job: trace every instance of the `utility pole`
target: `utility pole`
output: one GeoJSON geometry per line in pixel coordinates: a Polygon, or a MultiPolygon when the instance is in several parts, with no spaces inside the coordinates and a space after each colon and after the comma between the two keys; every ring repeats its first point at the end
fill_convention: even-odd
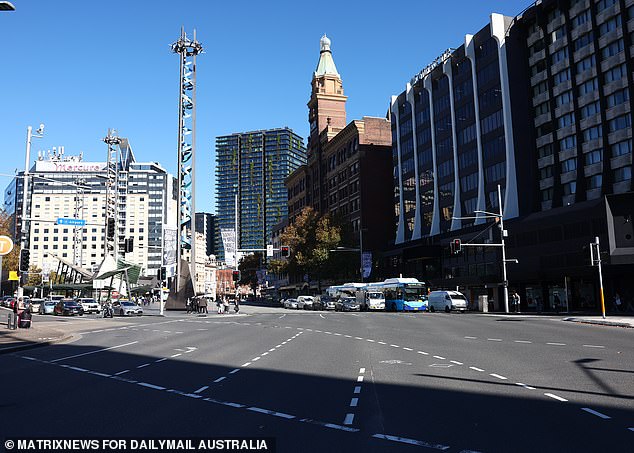
{"type": "Polygon", "coordinates": [[[500,185],[497,186],[498,198],[499,215],[500,223],[502,258],[503,286],[503,299],[504,303],[505,313],[509,313],[508,298],[508,287],[507,274],[506,263],[505,242],[504,238],[505,238],[506,231],[504,230],[503,213],[501,193],[501,189],[500,185]]]}
{"type": "Polygon", "coordinates": [[[602,318],[605,319],[606,317],[605,305],[604,298],[604,294],[602,278],[602,269],[600,253],[599,241],[599,237],[597,236],[594,243],[590,243],[591,261],[591,266],[598,266],[599,277],[600,297],[602,314],[602,318]]]}

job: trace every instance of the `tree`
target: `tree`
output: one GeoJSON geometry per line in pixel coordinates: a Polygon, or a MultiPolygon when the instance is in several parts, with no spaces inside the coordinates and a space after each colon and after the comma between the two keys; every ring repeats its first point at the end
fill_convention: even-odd
{"type": "Polygon", "coordinates": [[[257,270],[260,269],[262,256],[258,251],[256,253],[243,257],[240,261],[238,268],[241,273],[241,279],[238,283],[242,285],[248,285],[255,291],[258,285],[257,270]]]}
{"type": "Polygon", "coordinates": [[[37,286],[41,285],[42,281],[42,274],[41,276],[42,269],[34,265],[30,265],[32,266],[29,266],[28,275],[26,284],[29,286],[37,286]]]}

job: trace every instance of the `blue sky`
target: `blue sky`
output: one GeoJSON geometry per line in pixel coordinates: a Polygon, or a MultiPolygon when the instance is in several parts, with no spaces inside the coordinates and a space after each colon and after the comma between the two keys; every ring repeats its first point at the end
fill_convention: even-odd
{"type": "MultiPolygon", "coordinates": [[[[215,211],[214,180],[215,136],[239,132],[287,126],[306,139],[308,133],[307,112],[311,78],[319,58],[319,41],[324,32],[331,38],[333,55],[347,95],[347,121],[367,116],[385,116],[390,96],[402,92],[410,78],[447,48],[461,46],[467,33],[473,34],[488,23],[491,11],[515,16],[532,3],[527,0],[387,1],[339,2],[257,1],[235,0],[228,2],[193,0],[186,2],[155,0],[120,0],[98,1],[72,0],[11,0],[17,10],[0,14],[0,173],[11,173],[24,167],[26,127],[46,124],[45,138],[33,141],[32,153],[62,145],[68,155],[83,152],[85,161],[106,161],[106,145],[101,141],[109,128],[116,128],[120,136],[128,138],[139,161],[158,161],[171,173],[176,174],[179,60],[170,51],[170,44],[177,40],[182,25],[190,35],[195,27],[206,52],[198,57],[197,126],[197,211],[215,211]]],[[[0,189],[4,190],[11,178],[0,175],[0,189]]]]}

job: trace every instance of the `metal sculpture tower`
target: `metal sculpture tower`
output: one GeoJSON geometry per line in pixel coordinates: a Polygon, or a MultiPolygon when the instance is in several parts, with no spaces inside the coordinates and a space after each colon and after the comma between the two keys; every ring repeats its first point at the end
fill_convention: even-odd
{"type": "Polygon", "coordinates": [[[106,181],[105,185],[106,191],[106,209],[104,239],[104,258],[109,255],[116,259],[118,251],[118,236],[117,232],[118,228],[117,188],[118,182],[119,147],[121,140],[114,129],[108,129],[107,136],[102,140],[108,145],[108,149],[106,171],[106,181]],[[109,234],[110,225],[114,226],[114,235],[109,234]]]}
{"type": "Polygon", "coordinates": [[[178,166],[178,194],[177,226],[179,233],[177,244],[177,259],[175,291],[175,299],[181,303],[188,297],[195,294],[196,265],[195,242],[195,169],[196,121],[196,56],[203,52],[203,47],[196,39],[196,31],[194,30],[193,40],[189,39],[182,28],[180,39],[171,45],[172,51],[179,55],[180,69],[179,92],[178,166]],[[188,249],[190,256],[185,256],[188,249]]]}

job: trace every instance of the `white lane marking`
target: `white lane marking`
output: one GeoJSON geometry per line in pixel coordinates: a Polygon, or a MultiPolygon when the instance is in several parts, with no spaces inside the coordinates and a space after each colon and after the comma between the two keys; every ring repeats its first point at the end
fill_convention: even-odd
{"type": "Polygon", "coordinates": [[[283,318],[287,315],[285,314],[283,314],[283,315],[279,317],[279,319],[283,318]]]}
{"type": "Polygon", "coordinates": [[[240,370],[241,369],[237,368],[233,370],[228,374],[234,374],[240,371],[240,370]]]}
{"type": "Polygon", "coordinates": [[[221,376],[223,377],[218,378],[212,382],[216,383],[221,382],[223,380],[227,378],[225,376],[221,376]]]}
{"type": "Polygon", "coordinates": [[[599,345],[588,345],[584,344],[583,346],[585,347],[594,348],[605,348],[605,346],[599,345]]]}
{"type": "Polygon", "coordinates": [[[521,340],[514,340],[515,344],[516,343],[531,344],[532,342],[533,341],[521,340]]]}
{"type": "Polygon", "coordinates": [[[363,340],[363,338],[359,337],[355,337],[355,339],[359,340],[363,340]]]}
{"type": "Polygon", "coordinates": [[[71,366],[68,367],[71,369],[77,371],[84,372],[86,372],[89,371],[83,368],[71,366]]]}
{"type": "Polygon", "coordinates": [[[265,356],[269,354],[269,352],[265,352],[261,354],[261,356],[265,356]]]}
{"type": "MultiPolygon", "coordinates": [[[[300,331],[304,329],[299,327],[298,326],[297,330],[301,330],[300,331]]],[[[259,322],[258,324],[260,324],[259,322]]]]}
{"type": "Polygon", "coordinates": [[[242,367],[246,367],[250,365],[251,363],[252,362],[248,362],[244,364],[243,363],[242,367]]]}
{"type": "Polygon", "coordinates": [[[344,337],[349,338],[353,338],[349,335],[344,335],[344,337]]]}
{"type": "Polygon", "coordinates": [[[280,344],[278,345],[276,345],[275,348],[276,349],[281,347],[283,345],[280,344]]]}
{"type": "Polygon", "coordinates": [[[89,371],[90,374],[92,374],[103,377],[107,377],[107,378],[111,377],[111,375],[104,373],[102,373],[94,371],[89,371]]]}
{"type": "Polygon", "coordinates": [[[22,358],[29,360],[35,361],[39,361],[40,360],[32,357],[26,356],[22,356],[22,358]]]}
{"type": "Polygon", "coordinates": [[[400,348],[400,346],[394,344],[390,344],[391,347],[400,348]]]}
{"type": "Polygon", "coordinates": [[[364,376],[358,376],[357,378],[357,382],[363,382],[364,378],[364,376]]]}
{"type": "Polygon", "coordinates": [[[204,386],[200,388],[194,392],[194,393],[198,394],[209,388],[209,386],[204,386]]]}
{"type": "Polygon", "coordinates": [[[178,353],[176,354],[169,356],[173,358],[183,355],[182,354],[182,353],[178,353]]]}
{"type": "Polygon", "coordinates": [[[468,339],[477,339],[477,337],[470,336],[466,336],[463,338],[468,339]]]}
{"type": "Polygon", "coordinates": [[[275,350],[275,348],[271,348],[270,350],[269,348],[269,352],[274,352],[275,350]]]}
{"type": "Polygon", "coordinates": [[[146,363],[141,365],[140,365],[136,367],[138,369],[146,367],[150,365],[150,363],[146,363]]]}
{"type": "Polygon", "coordinates": [[[386,345],[386,343],[381,341],[378,341],[379,344],[386,345]]]}
{"type": "Polygon", "coordinates": [[[516,383],[516,385],[517,385],[530,390],[535,390],[535,387],[532,387],[526,384],[522,383],[516,383]]]}
{"type": "Polygon", "coordinates": [[[264,409],[257,407],[248,407],[247,410],[249,410],[257,412],[289,419],[293,419],[296,417],[295,416],[280,412],[264,409]]]}
{"type": "Polygon", "coordinates": [[[364,374],[366,369],[364,368],[360,368],[359,372],[360,374],[364,374]]]}
{"type": "Polygon", "coordinates": [[[165,390],[166,388],[164,387],[151,384],[143,382],[137,382],[138,385],[150,388],[157,390],[165,390]]]}
{"type": "Polygon", "coordinates": [[[49,362],[54,363],[60,361],[78,357],[97,353],[105,351],[119,348],[127,346],[138,343],[138,341],[128,343],[111,347],[105,348],[100,349],[79,354],[74,355],[56,359],[49,362]]]}
{"type": "Polygon", "coordinates": [[[417,353],[424,355],[430,355],[426,352],[422,351],[417,351],[417,353]]]}
{"type": "Polygon", "coordinates": [[[388,440],[407,444],[419,446],[441,450],[447,450],[451,447],[445,445],[439,444],[433,444],[423,441],[396,436],[381,434],[374,434],[372,437],[380,439],[388,440]]]}
{"type": "Polygon", "coordinates": [[[261,357],[255,357],[257,358],[253,358],[251,361],[253,362],[257,361],[261,359],[261,357]]]}
{"type": "Polygon", "coordinates": [[[470,366],[469,368],[476,371],[483,372],[484,372],[484,370],[476,367],[470,366]]]}
{"type": "Polygon", "coordinates": [[[507,378],[503,376],[493,373],[491,373],[490,376],[495,377],[502,380],[507,380],[507,378]]]}
{"type": "Polygon", "coordinates": [[[502,340],[503,339],[491,338],[487,338],[488,341],[494,341],[501,342],[502,340]]]}
{"type": "Polygon", "coordinates": [[[463,363],[461,362],[456,361],[452,360],[450,362],[457,365],[463,365],[463,363]]]}
{"type": "Polygon", "coordinates": [[[440,360],[445,360],[445,358],[441,356],[436,356],[436,355],[432,357],[439,359],[440,360]]]}
{"type": "Polygon", "coordinates": [[[288,343],[288,340],[283,342],[282,341],[281,345],[284,345],[288,343]]]}
{"type": "Polygon", "coordinates": [[[353,422],[354,418],[354,414],[350,413],[348,413],[345,418],[343,424],[346,425],[351,425],[353,422]]]}
{"type": "Polygon", "coordinates": [[[371,342],[375,342],[375,340],[369,339],[368,339],[365,341],[371,342]]]}
{"type": "Polygon", "coordinates": [[[551,393],[544,393],[544,395],[557,400],[560,401],[565,402],[569,401],[566,399],[551,393]]]}
{"type": "Polygon", "coordinates": [[[322,331],[317,329],[315,329],[315,332],[322,333],[322,331]]]}
{"type": "Polygon", "coordinates": [[[131,370],[124,370],[119,372],[118,372],[114,374],[116,376],[124,374],[130,371],[131,370]]]}
{"type": "Polygon", "coordinates": [[[334,333],[334,335],[339,336],[343,335],[340,333],[334,333]]]}
{"type": "Polygon", "coordinates": [[[167,360],[167,358],[163,358],[156,360],[155,363],[157,363],[167,360]]]}
{"type": "Polygon", "coordinates": [[[582,410],[597,416],[603,419],[610,419],[611,417],[589,408],[582,408],[582,410]]]}
{"type": "Polygon", "coordinates": [[[413,351],[413,349],[412,348],[404,347],[403,348],[403,349],[409,351],[413,351]]]}
{"type": "Polygon", "coordinates": [[[359,398],[352,398],[350,402],[350,407],[357,407],[359,398]]]}
{"type": "Polygon", "coordinates": [[[549,342],[545,344],[550,345],[563,346],[567,345],[563,343],[549,342]]]}
{"type": "Polygon", "coordinates": [[[627,429],[631,431],[634,432],[634,427],[630,427],[630,428],[627,429]]]}
{"type": "Polygon", "coordinates": [[[355,386],[354,391],[353,393],[356,394],[360,394],[361,390],[361,386],[355,386]]]}

